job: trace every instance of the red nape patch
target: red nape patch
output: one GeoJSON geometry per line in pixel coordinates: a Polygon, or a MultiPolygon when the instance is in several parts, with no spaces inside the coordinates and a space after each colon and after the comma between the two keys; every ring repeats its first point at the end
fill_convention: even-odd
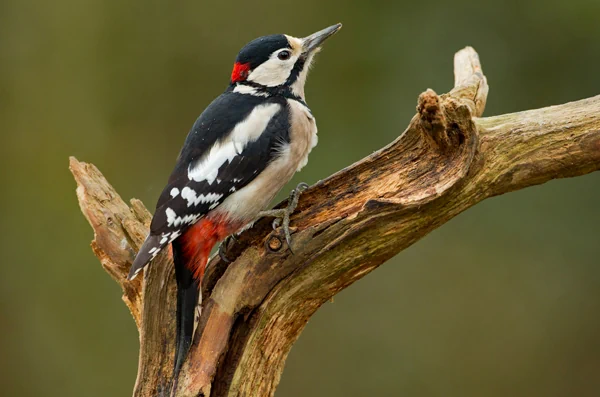
{"type": "Polygon", "coordinates": [[[195,279],[201,282],[211,250],[218,242],[223,240],[227,236],[236,232],[244,225],[242,224],[232,223],[220,218],[203,218],[191,227],[179,238],[181,242],[185,257],[189,258],[187,266],[193,273],[195,279]]]}
{"type": "Polygon", "coordinates": [[[250,63],[243,63],[236,62],[232,71],[231,78],[231,82],[234,83],[240,81],[245,81],[247,78],[249,74],[250,68],[250,63]]]}

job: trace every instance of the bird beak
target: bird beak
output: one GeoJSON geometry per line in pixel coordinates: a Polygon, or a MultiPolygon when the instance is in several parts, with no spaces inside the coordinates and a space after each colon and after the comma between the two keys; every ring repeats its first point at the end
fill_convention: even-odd
{"type": "Polygon", "coordinates": [[[341,29],[342,25],[343,24],[339,23],[338,24],[328,27],[322,30],[312,34],[302,39],[303,51],[305,53],[310,53],[314,51],[319,48],[322,43],[328,38],[334,34],[341,29]]]}

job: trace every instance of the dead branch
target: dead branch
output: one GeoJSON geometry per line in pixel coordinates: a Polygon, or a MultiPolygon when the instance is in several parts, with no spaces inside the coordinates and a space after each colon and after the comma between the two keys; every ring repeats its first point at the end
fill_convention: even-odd
{"type": "MultiPolygon", "coordinates": [[[[203,286],[203,310],[192,348],[174,393],[178,396],[272,396],[277,386],[288,352],[310,317],[325,301],[453,217],[484,199],[558,178],[581,175],[600,169],[600,96],[552,107],[480,119],[487,99],[488,86],[476,52],[468,46],[455,55],[455,87],[450,93],[439,96],[430,89],[419,96],[416,114],[400,137],[388,146],[313,186],[303,194],[292,221],[295,230],[291,255],[280,230],[272,231],[269,220],[262,220],[243,235],[228,252],[237,259],[228,266],[217,257],[211,260],[203,286]]],[[[122,287],[124,300],[132,313],[140,334],[140,357],[134,396],[168,396],[170,392],[175,323],[174,302],[175,293],[173,265],[167,254],[160,256],[146,271],[143,277],[127,283],[126,275],[136,252],[147,233],[150,215],[140,201],[133,199],[129,208],[94,166],[71,159],[70,168],[78,184],[77,192],[81,208],[95,231],[92,248],[106,270],[122,287]]]]}

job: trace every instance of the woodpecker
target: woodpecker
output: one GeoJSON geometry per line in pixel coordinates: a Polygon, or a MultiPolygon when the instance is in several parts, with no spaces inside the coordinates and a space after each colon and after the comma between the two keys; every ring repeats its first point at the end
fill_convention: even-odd
{"type": "Polygon", "coordinates": [[[129,279],[133,278],[166,247],[171,244],[175,266],[177,286],[177,334],[174,375],[178,374],[189,349],[194,331],[194,321],[200,287],[210,252],[217,243],[241,230],[262,216],[272,216],[281,222],[289,243],[289,215],[297,202],[297,193],[286,209],[264,211],[277,193],[306,163],[310,152],[317,142],[317,127],[313,116],[305,101],[304,87],[310,66],[322,43],[341,28],[341,24],[336,24],[306,37],[298,38],[282,34],[264,36],[250,42],[241,49],[235,61],[228,88],[205,109],[193,125],[178,156],[175,167],[158,201],[148,235],[130,268],[129,279]]]}

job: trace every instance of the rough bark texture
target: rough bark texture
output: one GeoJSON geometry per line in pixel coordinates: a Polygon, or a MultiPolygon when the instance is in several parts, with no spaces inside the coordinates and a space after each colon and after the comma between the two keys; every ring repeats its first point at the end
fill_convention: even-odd
{"type": "Polygon", "coordinates": [[[126,282],[128,269],[147,231],[150,215],[141,202],[133,199],[129,208],[95,167],[72,159],[70,167],[78,185],[77,192],[82,210],[96,233],[92,247],[105,269],[124,289],[123,299],[131,311],[140,332],[140,358],[134,396],[272,396],[279,381],[288,352],[312,314],[327,300],[399,252],[461,212],[486,198],[559,178],[581,175],[600,169],[600,96],[553,107],[481,119],[487,97],[488,86],[475,51],[468,47],[455,55],[455,87],[450,93],[439,96],[430,89],[419,96],[416,114],[400,137],[388,146],[313,186],[303,194],[293,218],[293,255],[288,250],[281,230],[271,230],[270,220],[261,220],[231,247],[228,254],[237,260],[227,265],[216,257],[211,260],[203,286],[203,310],[191,350],[178,382],[172,382],[171,373],[174,344],[174,275],[172,262],[167,253],[161,256],[136,281],[126,282]]]}

